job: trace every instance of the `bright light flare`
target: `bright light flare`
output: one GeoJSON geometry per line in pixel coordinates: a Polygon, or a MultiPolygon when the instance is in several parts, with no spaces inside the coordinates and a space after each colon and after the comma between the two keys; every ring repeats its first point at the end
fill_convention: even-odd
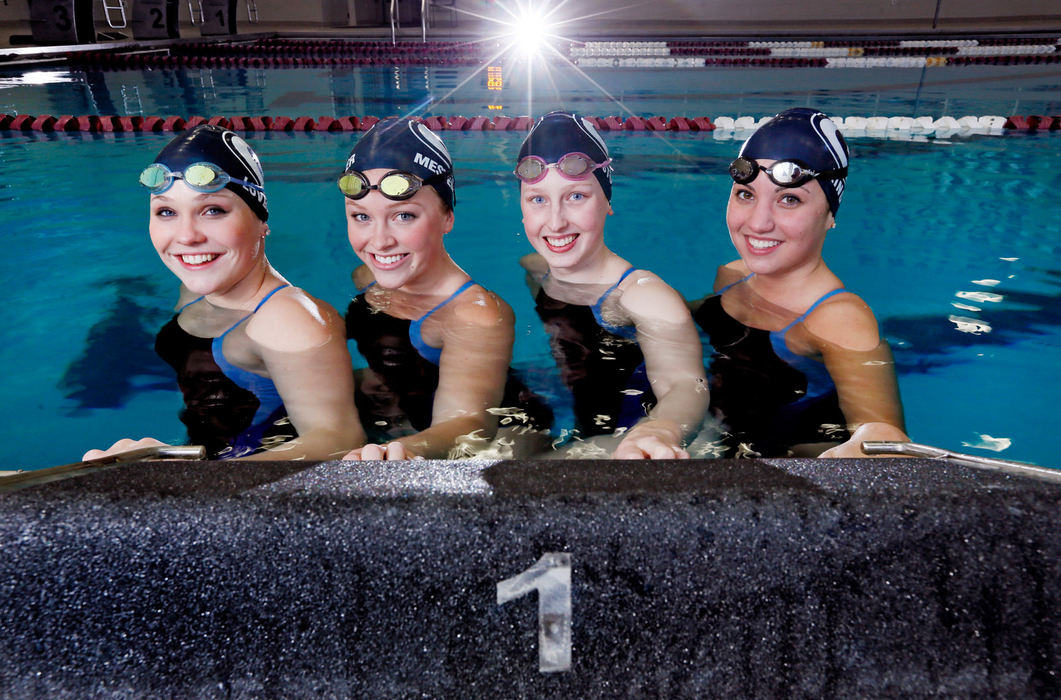
{"type": "Polygon", "coordinates": [[[514,46],[523,56],[530,57],[539,54],[546,44],[552,28],[543,15],[529,10],[524,10],[512,24],[512,38],[514,46]]]}
{"type": "MultiPolygon", "coordinates": [[[[579,24],[636,6],[645,4],[650,0],[637,0],[631,5],[619,4],[604,9],[574,17],[561,11],[573,3],[569,0],[493,0],[493,5],[504,17],[484,15],[464,9],[457,10],[462,14],[497,26],[499,31],[495,34],[484,37],[478,41],[492,46],[494,53],[486,59],[478,71],[471,73],[445,94],[413,110],[414,115],[428,105],[446,101],[469,81],[487,71],[487,89],[496,90],[502,87],[500,64],[505,63],[505,73],[515,74],[522,63],[528,76],[525,114],[533,116],[537,113],[532,92],[535,76],[543,76],[552,83],[550,59],[560,63],[590,84],[617,106],[619,112],[633,116],[633,112],[570,59],[561,48],[565,43],[577,41],[563,35],[565,27],[569,30],[579,24]]],[[[512,106],[489,104],[489,110],[503,110],[512,106]]],[[[559,94],[553,84],[557,100],[559,94]]]]}

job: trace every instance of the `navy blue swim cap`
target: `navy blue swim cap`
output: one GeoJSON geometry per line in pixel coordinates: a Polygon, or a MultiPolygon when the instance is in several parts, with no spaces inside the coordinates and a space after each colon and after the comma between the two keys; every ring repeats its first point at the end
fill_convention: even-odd
{"type": "Polygon", "coordinates": [[[363,172],[372,169],[400,170],[417,176],[426,181],[435,177],[429,184],[436,190],[447,208],[452,209],[456,202],[452,160],[445,145],[439,137],[421,122],[407,117],[392,118],[382,120],[372,127],[355,145],[346,162],[346,169],[363,172]]]}
{"type": "MultiPolygon", "coordinates": [[[[211,163],[219,167],[231,177],[264,186],[264,175],[259,158],[243,138],[229,130],[214,125],[200,125],[175,137],[158,155],[154,161],[164,165],[174,172],[182,172],[188,166],[202,162],[211,163]]],[[[225,187],[240,196],[263,222],[268,220],[267,199],[264,192],[230,182],[225,187]]]]}
{"type": "MultiPolygon", "coordinates": [[[[794,160],[815,171],[821,172],[846,168],[849,163],[849,152],[845,141],[834,122],[821,112],[810,108],[794,108],[783,111],[762,126],[743,144],[739,155],[750,159],[779,160],[794,160]]],[[[818,178],[834,217],[838,209],[845,186],[845,178],[818,178]]]]}
{"type": "MultiPolygon", "coordinates": [[[[576,114],[562,111],[554,111],[541,117],[532,129],[524,141],[519,152],[517,162],[528,156],[538,156],[550,164],[558,162],[560,158],[570,153],[577,152],[583,153],[599,164],[609,159],[608,151],[604,141],[594,126],[588,121],[576,114]]],[[[610,201],[612,193],[611,165],[593,170],[593,174],[600,184],[606,197],[610,201]]]]}

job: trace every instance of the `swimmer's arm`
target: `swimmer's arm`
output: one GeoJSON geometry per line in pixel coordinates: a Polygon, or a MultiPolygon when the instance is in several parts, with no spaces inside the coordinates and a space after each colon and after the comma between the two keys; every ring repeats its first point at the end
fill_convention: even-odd
{"type": "Polygon", "coordinates": [[[849,440],[822,453],[821,457],[869,457],[860,450],[862,440],[908,441],[893,357],[887,342],[880,338],[877,322],[868,306],[853,294],[839,303],[826,304],[807,321],[807,329],[816,340],[827,369],[836,385],[840,406],[851,434],[849,440]]]}
{"type": "Polygon", "coordinates": [[[613,454],[614,458],[688,458],[688,454],[682,446],[686,439],[699,428],[708,407],[709,397],[703,363],[703,351],[695,326],[682,298],[671,288],[653,275],[638,281],[622,294],[620,302],[636,323],[638,333],[637,337],[645,358],[647,374],[657,400],[656,406],[628,432],[613,454]]]}
{"type": "Polygon", "coordinates": [[[818,456],[822,458],[861,458],[891,456],[896,455],[868,455],[861,450],[861,444],[866,441],[909,442],[909,437],[902,430],[888,423],[882,422],[871,422],[861,424],[853,433],[848,441],[824,451],[818,456]]]}
{"type": "MultiPolygon", "coordinates": [[[[350,360],[344,337],[344,325],[336,312],[327,305],[298,291],[277,298],[253,319],[253,332],[248,322],[248,334],[256,344],[270,376],[283,400],[289,417],[300,436],[281,445],[237,459],[252,461],[311,459],[315,460],[338,459],[347,451],[364,443],[364,435],[353,401],[353,380],[350,360]]],[[[81,458],[87,460],[148,446],[163,446],[167,444],[150,437],[137,440],[122,438],[105,450],[92,449],[81,458]]],[[[186,296],[182,288],[181,300],[186,296]]]]}
{"type": "Polygon", "coordinates": [[[354,388],[351,362],[345,339],[345,326],[340,316],[327,304],[296,290],[276,297],[248,322],[247,335],[256,343],[266,368],[284,403],[288,416],[298,433],[298,437],[275,447],[258,452],[241,459],[260,461],[306,459],[315,460],[339,459],[350,450],[363,444],[365,437],[353,400],[354,388]]]}
{"type": "Polygon", "coordinates": [[[482,292],[475,296],[470,292],[445,320],[443,349],[439,369],[439,381],[433,405],[432,425],[424,431],[398,440],[407,452],[427,458],[447,458],[459,444],[466,443],[471,449],[476,445],[484,445],[496,434],[498,417],[487,410],[501,406],[514,339],[514,316],[510,307],[493,293],[482,292]]]}
{"type": "Polygon", "coordinates": [[[156,439],[148,437],[138,439],[124,438],[117,441],[109,447],[105,449],[92,449],[87,451],[82,457],[82,461],[86,461],[112,455],[123,452],[147,447],[168,446],[168,443],[164,443],[156,439]]]}

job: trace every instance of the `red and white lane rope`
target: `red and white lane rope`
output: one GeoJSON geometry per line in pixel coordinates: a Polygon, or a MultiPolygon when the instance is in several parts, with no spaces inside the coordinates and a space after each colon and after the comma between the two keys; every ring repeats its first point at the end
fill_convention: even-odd
{"type": "MultiPolygon", "coordinates": [[[[247,116],[181,117],[177,116],[53,115],[0,114],[0,132],[80,132],[103,133],[142,132],[173,132],[208,123],[239,131],[336,132],[365,131],[380,120],[378,116],[317,117],[247,116]]],[[[846,137],[878,137],[893,138],[984,134],[997,135],[1022,132],[1061,131],[1061,115],[1017,115],[1013,116],[912,117],[902,116],[887,117],[833,116],[834,120],[846,137]]],[[[631,116],[588,117],[601,131],[702,132],[714,132],[714,138],[726,138],[751,132],[772,115],[762,117],[742,116],[695,117],[631,116]]],[[[528,131],[533,124],[531,116],[429,116],[421,119],[430,129],[438,131],[528,131]]]]}

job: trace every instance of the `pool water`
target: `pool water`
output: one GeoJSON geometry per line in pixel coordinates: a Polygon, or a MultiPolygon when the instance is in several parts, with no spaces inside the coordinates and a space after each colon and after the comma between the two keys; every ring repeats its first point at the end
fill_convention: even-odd
{"type": "Polygon", "coordinates": [[[438,66],[236,69],[201,68],[116,70],[44,69],[24,75],[0,72],[0,112],[32,114],[97,114],[177,116],[389,116],[418,112],[445,115],[541,114],[559,107],[597,116],[617,115],[666,116],[770,115],[792,106],[813,106],[837,116],[940,116],[1035,114],[1061,114],[1061,68],[1056,64],[1017,66],[974,66],[939,68],[789,68],[713,67],[709,69],[587,69],[553,66],[551,70],[528,73],[524,65],[499,62],[495,70],[485,71],[466,66],[438,66]]]}
{"type": "MultiPolygon", "coordinates": [[[[1050,165],[1060,161],[1061,136],[1042,133],[905,140],[850,138],[853,164],[837,226],[826,242],[826,259],[848,287],[870,302],[894,348],[909,431],[915,441],[971,453],[1057,466],[1054,447],[1045,438],[1061,383],[1061,243],[1055,234],[1061,212],[1050,165]]],[[[106,446],[119,437],[148,435],[175,442],[184,438],[177,416],[181,403],[170,369],[152,353],[153,335],[170,315],[177,288],[147,239],[147,200],[135,178],[171,134],[0,134],[0,227],[7,245],[0,267],[9,295],[0,396],[5,410],[0,435],[12,454],[4,468],[33,468],[76,461],[86,448],[106,446]]],[[[624,132],[605,134],[616,165],[614,210],[606,231],[610,246],[637,266],[656,271],[689,299],[709,293],[716,266],[735,258],[723,221],[729,185],[725,167],[740,145],[722,133],[655,134],[624,132]]],[[[559,396],[558,379],[517,259],[531,249],[523,235],[512,167],[523,134],[507,132],[443,133],[457,166],[457,225],[446,241],[452,255],[476,280],[499,293],[517,310],[515,364],[544,392],[559,396]]],[[[356,135],[339,133],[271,133],[247,135],[264,162],[271,215],[270,260],[287,278],[342,310],[352,294],[349,274],[356,261],[346,239],[341,197],[333,184],[356,135]]],[[[178,100],[149,114],[327,114],[322,105],[302,104],[299,111],[251,111],[245,79],[243,105],[186,105],[178,100]]],[[[22,113],[94,113],[91,105],[42,106],[36,86],[22,113]]],[[[650,110],[670,115],[725,114],[706,103],[650,110]]],[[[382,109],[346,107],[337,114],[386,114],[411,94],[382,109]]],[[[860,95],[842,94],[822,100],[855,101],[860,95]]]]}

